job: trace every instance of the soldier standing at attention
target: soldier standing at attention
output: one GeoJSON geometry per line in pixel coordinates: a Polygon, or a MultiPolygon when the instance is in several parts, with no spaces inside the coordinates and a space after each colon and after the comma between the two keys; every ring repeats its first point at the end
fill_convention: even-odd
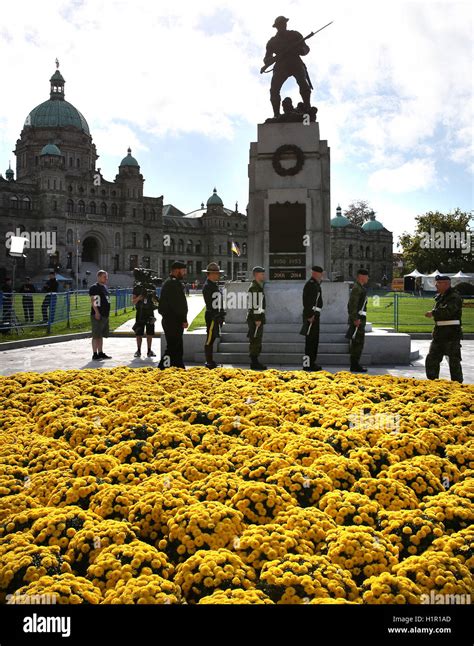
{"type": "Polygon", "coordinates": [[[435,322],[429,352],[426,358],[425,368],[427,378],[431,380],[439,379],[440,364],[444,356],[448,357],[451,380],[463,383],[463,374],[461,365],[462,313],[462,298],[459,293],[452,288],[450,276],[438,275],[435,280],[438,294],[435,298],[435,304],[433,309],[424,315],[429,318],[433,318],[435,322]]]}
{"type": "Polygon", "coordinates": [[[302,34],[296,31],[287,29],[288,18],[280,16],[275,19],[273,27],[277,29],[277,34],[268,41],[264,60],[265,66],[271,64],[275,55],[282,57],[275,62],[270,91],[270,96],[275,118],[280,116],[281,89],[286,80],[292,76],[297,80],[305,110],[309,113],[311,109],[311,91],[312,87],[306,66],[300,57],[308,54],[310,50],[309,46],[303,40],[302,34]]]}
{"type": "Polygon", "coordinates": [[[263,327],[265,323],[265,300],[264,289],[265,269],[260,266],[253,267],[253,280],[248,290],[248,303],[249,307],[246,320],[248,325],[249,352],[251,363],[250,367],[254,370],[266,370],[266,366],[262,365],[258,359],[262,349],[263,327]]]}
{"type": "Polygon", "coordinates": [[[184,329],[188,328],[187,315],[188,309],[184,286],[182,281],[186,273],[186,264],[180,261],[175,261],[171,266],[171,271],[170,275],[164,282],[161,288],[158,311],[162,316],[162,325],[165,335],[167,346],[165,351],[162,356],[158,366],[161,370],[168,367],[174,367],[185,368],[183,360],[183,337],[184,329]]]}
{"type": "Polygon", "coordinates": [[[299,333],[305,336],[305,355],[303,361],[303,370],[310,372],[321,370],[321,366],[316,364],[316,359],[318,351],[319,340],[320,316],[323,306],[322,293],[320,284],[322,279],[323,272],[323,268],[319,266],[313,266],[311,278],[306,283],[303,290],[303,325],[299,333]]]}
{"type": "Polygon", "coordinates": [[[225,314],[223,307],[223,295],[219,287],[218,283],[220,276],[223,272],[217,263],[211,262],[204,271],[207,275],[207,279],[204,284],[202,291],[206,306],[205,318],[207,331],[207,336],[205,346],[206,367],[210,369],[216,368],[217,364],[213,359],[213,345],[216,338],[220,337],[220,329],[224,322],[225,314]]]}
{"type": "Polygon", "coordinates": [[[350,371],[358,373],[367,372],[367,369],[360,365],[360,359],[364,345],[365,337],[367,297],[366,286],[369,278],[367,269],[359,269],[357,273],[357,278],[351,292],[348,304],[349,328],[346,336],[350,341],[350,356],[351,364],[350,371]]]}

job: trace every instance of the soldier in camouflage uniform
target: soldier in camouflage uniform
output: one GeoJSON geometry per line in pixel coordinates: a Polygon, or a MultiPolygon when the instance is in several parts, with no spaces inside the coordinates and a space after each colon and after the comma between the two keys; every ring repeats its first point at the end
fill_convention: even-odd
{"type": "Polygon", "coordinates": [[[265,300],[264,289],[265,269],[259,266],[253,267],[253,280],[248,290],[248,304],[249,306],[246,320],[248,325],[249,352],[251,363],[251,369],[256,370],[265,370],[266,366],[262,365],[258,359],[262,349],[263,327],[265,323],[265,300]]]}
{"type": "Polygon", "coordinates": [[[425,364],[427,378],[431,380],[439,379],[440,364],[444,356],[448,357],[451,381],[463,382],[463,374],[461,365],[462,313],[462,296],[451,287],[451,279],[445,275],[438,275],[435,280],[438,294],[435,298],[435,304],[433,309],[424,315],[435,320],[435,325],[432,336],[432,340],[425,364]]]}
{"type": "Polygon", "coordinates": [[[348,304],[349,328],[346,337],[350,342],[350,350],[351,372],[367,372],[367,369],[360,365],[360,359],[364,345],[365,337],[367,297],[366,286],[369,278],[367,269],[359,269],[356,280],[351,292],[348,304]]]}

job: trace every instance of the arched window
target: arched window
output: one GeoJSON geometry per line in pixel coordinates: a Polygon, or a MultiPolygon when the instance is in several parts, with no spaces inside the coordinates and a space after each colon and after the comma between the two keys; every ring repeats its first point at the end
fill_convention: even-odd
{"type": "Polygon", "coordinates": [[[113,216],[117,216],[118,212],[118,209],[117,204],[113,203],[111,207],[111,212],[113,216]]]}
{"type": "Polygon", "coordinates": [[[362,245],[360,245],[360,258],[363,259],[364,257],[364,249],[362,245]]]}
{"type": "MultiPolygon", "coordinates": [[[[384,246],[382,249],[382,257],[385,261],[386,257],[386,249],[384,246]]],[[[384,273],[386,273],[385,271],[384,273]]]]}
{"type": "Polygon", "coordinates": [[[10,207],[14,209],[18,209],[18,200],[17,196],[11,196],[10,201],[10,207]]]}
{"type": "Polygon", "coordinates": [[[22,201],[22,206],[23,210],[31,210],[31,201],[29,197],[24,197],[22,201]]]}
{"type": "Polygon", "coordinates": [[[78,157],[76,160],[76,168],[80,168],[80,160],[78,157]]]}
{"type": "Polygon", "coordinates": [[[74,204],[72,200],[68,200],[67,203],[67,213],[72,214],[74,211],[74,204]]]}
{"type": "Polygon", "coordinates": [[[78,211],[80,214],[84,214],[85,212],[85,205],[84,201],[80,200],[78,204],[78,211]]]}
{"type": "Polygon", "coordinates": [[[72,229],[68,229],[67,232],[67,245],[73,245],[73,233],[72,229]]]}
{"type": "Polygon", "coordinates": [[[175,241],[172,237],[170,240],[170,250],[172,253],[175,252],[175,241]]]}
{"type": "Polygon", "coordinates": [[[366,248],[366,254],[365,256],[367,259],[370,258],[370,248],[368,245],[366,248]]]}
{"type": "Polygon", "coordinates": [[[134,231],[134,233],[132,233],[132,247],[135,248],[136,248],[137,244],[137,235],[134,231]]]}
{"type": "Polygon", "coordinates": [[[107,215],[107,207],[106,203],[102,202],[100,207],[101,215],[107,215]]]}
{"type": "Polygon", "coordinates": [[[151,265],[150,261],[150,257],[149,256],[145,256],[144,258],[143,256],[143,264],[144,268],[150,269],[151,265]]]}
{"type": "Polygon", "coordinates": [[[189,239],[187,242],[186,251],[188,253],[192,253],[193,251],[193,245],[192,240],[189,239]]]}
{"type": "Polygon", "coordinates": [[[195,252],[196,254],[200,254],[201,253],[202,245],[201,241],[199,240],[198,240],[195,245],[195,252]]]}
{"type": "Polygon", "coordinates": [[[243,243],[242,246],[242,255],[247,255],[247,243],[243,243]]]}
{"type": "Polygon", "coordinates": [[[144,248],[146,249],[150,249],[151,247],[151,241],[150,236],[149,234],[145,234],[144,237],[144,248]]]}
{"type": "Polygon", "coordinates": [[[178,253],[183,253],[184,251],[184,241],[181,239],[179,239],[178,244],[178,253]]]}
{"type": "Polygon", "coordinates": [[[351,243],[348,248],[348,255],[351,259],[353,256],[353,246],[351,243]]]}
{"type": "Polygon", "coordinates": [[[91,202],[89,208],[89,212],[92,214],[96,214],[97,210],[96,209],[96,204],[95,202],[91,202]]]}
{"type": "Polygon", "coordinates": [[[120,233],[116,233],[115,236],[115,247],[118,248],[120,247],[120,242],[121,238],[120,237],[120,233]]]}

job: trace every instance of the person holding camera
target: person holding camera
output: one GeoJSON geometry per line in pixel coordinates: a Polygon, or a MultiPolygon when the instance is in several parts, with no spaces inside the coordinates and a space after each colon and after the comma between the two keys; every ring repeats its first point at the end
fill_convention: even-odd
{"type": "Polygon", "coordinates": [[[155,321],[154,310],[157,308],[151,296],[143,285],[138,285],[134,287],[132,294],[132,302],[136,309],[136,320],[133,329],[136,335],[137,350],[133,356],[137,358],[141,357],[141,350],[143,337],[146,332],[147,346],[147,358],[156,357],[152,349],[152,342],[155,331],[155,321]]]}

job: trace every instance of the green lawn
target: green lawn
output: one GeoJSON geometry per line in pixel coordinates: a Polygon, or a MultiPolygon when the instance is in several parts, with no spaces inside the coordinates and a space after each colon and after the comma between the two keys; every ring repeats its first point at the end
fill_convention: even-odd
{"type": "MultiPolygon", "coordinates": [[[[90,322],[90,298],[88,294],[79,294],[76,302],[76,296],[72,294],[70,300],[69,323],[67,319],[67,311],[66,300],[63,294],[58,295],[55,313],[56,322],[52,324],[49,333],[46,325],[42,324],[42,312],[41,308],[44,298],[44,294],[34,295],[34,317],[33,324],[26,325],[24,315],[21,295],[15,294],[14,309],[21,328],[17,331],[7,334],[0,334],[0,344],[6,342],[24,339],[36,338],[89,331],[91,329],[90,322]]],[[[126,311],[122,308],[115,315],[116,296],[112,293],[111,298],[110,331],[112,331],[134,316],[134,310],[131,305],[127,305],[126,311]]]]}
{"type": "MultiPolygon", "coordinates": [[[[416,297],[404,294],[398,296],[398,332],[430,332],[433,327],[433,321],[424,317],[425,312],[432,309],[434,301],[433,297],[416,297]]],[[[368,314],[368,320],[376,327],[386,327],[395,328],[396,324],[394,308],[395,302],[393,295],[370,297],[367,310],[368,314]]],[[[468,308],[464,307],[463,312],[463,328],[464,332],[474,333],[474,307],[468,308]]],[[[191,331],[205,326],[205,307],[189,326],[191,331]]]]}

